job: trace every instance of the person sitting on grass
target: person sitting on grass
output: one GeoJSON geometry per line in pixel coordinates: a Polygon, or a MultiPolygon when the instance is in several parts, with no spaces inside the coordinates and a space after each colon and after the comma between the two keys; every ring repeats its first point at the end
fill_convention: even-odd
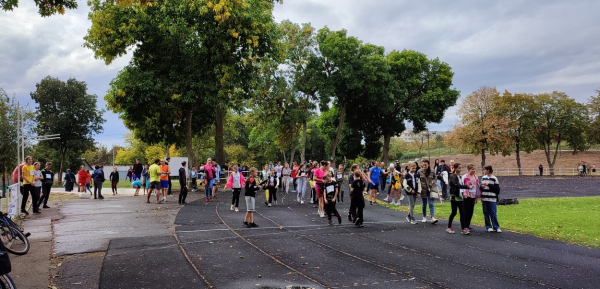
{"type": "Polygon", "coordinates": [[[485,221],[485,225],[488,232],[496,232],[501,233],[500,225],[499,225],[497,217],[497,202],[500,191],[500,186],[497,177],[492,175],[493,171],[492,166],[489,165],[484,167],[484,171],[485,175],[483,176],[481,185],[482,197],[481,199],[482,203],[483,213],[485,221]]]}

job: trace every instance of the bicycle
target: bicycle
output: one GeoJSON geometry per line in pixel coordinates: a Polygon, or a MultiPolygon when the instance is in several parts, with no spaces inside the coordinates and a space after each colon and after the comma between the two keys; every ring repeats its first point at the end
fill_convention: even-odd
{"type": "Polygon", "coordinates": [[[28,234],[23,233],[19,225],[17,225],[7,214],[3,213],[0,216],[0,237],[7,251],[16,255],[23,255],[27,253],[30,248],[30,244],[27,238],[28,234]]]}
{"type": "Polygon", "coordinates": [[[11,277],[7,274],[11,272],[11,263],[8,255],[8,251],[4,244],[0,242],[0,289],[16,289],[16,286],[13,281],[11,277]]]}

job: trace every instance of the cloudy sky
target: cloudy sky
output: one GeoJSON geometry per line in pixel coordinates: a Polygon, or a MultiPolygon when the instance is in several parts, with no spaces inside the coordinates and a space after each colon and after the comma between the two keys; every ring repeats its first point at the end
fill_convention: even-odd
{"type": "MultiPolygon", "coordinates": [[[[495,86],[500,91],[538,93],[556,90],[563,91],[580,102],[584,102],[600,88],[600,38],[597,30],[600,25],[600,1],[561,1],[539,0],[515,1],[420,1],[380,0],[376,1],[340,0],[285,0],[283,5],[276,5],[274,14],[277,21],[287,19],[299,23],[311,23],[315,28],[347,29],[349,34],[367,42],[386,47],[386,51],[407,49],[416,50],[449,63],[455,73],[454,86],[465,96],[482,85],[495,86]]],[[[86,81],[90,93],[98,95],[101,107],[105,106],[103,99],[110,81],[130,59],[124,56],[107,67],[102,61],[94,59],[91,51],[82,47],[83,37],[90,25],[87,15],[89,10],[84,1],[79,1],[80,9],[67,11],[65,15],[40,18],[32,0],[20,0],[20,7],[11,12],[0,12],[0,87],[23,102],[35,106],[29,95],[35,88],[35,84],[48,75],[66,80],[71,77],[86,81]]],[[[116,114],[107,111],[104,133],[97,136],[97,141],[108,146],[123,143],[123,135],[128,132],[116,114]]],[[[455,108],[450,108],[442,124],[430,124],[430,130],[446,130],[456,121],[455,108]]]]}

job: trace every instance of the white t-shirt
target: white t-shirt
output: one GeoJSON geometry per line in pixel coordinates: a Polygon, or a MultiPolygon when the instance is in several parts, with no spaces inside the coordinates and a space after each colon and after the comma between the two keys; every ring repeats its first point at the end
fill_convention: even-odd
{"type": "MultiPolygon", "coordinates": [[[[34,173],[34,177],[42,177],[42,173],[41,170],[36,170],[34,173]]],[[[40,179],[35,181],[35,187],[41,187],[42,185],[42,179],[40,179]]]]}
{"type": "Polygon", "coordinates": [[[240,179],[240,173],[238,172],[234,173],[233,174],[233,181],[232,188],[241,188],[240,179]]]}

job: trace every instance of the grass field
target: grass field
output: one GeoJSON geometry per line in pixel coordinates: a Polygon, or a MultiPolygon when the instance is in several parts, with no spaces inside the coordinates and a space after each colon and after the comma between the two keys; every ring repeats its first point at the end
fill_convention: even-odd
{"type": "MultiPolygon", "coordinates": [[[[519,205],[498,206],[498,217],[501,228],[505,231],[510,231],[537,236],[543,238],[556,240],[593,247],[600,248],[600,197],[567,197],[565,198],[547,198],[521,199],[519,205]]],[[[451,211],[450,202],[445,202],[441,205],[438,200],[435,205],[435,214],[437,218],[448,218],[451,211]]],[[[481,203],[476,204],[472,223],[478,226],[484,226],[481,203]]],[[[392,206],[386,203],[379,201],[383,205],[390,208],[403,211],[408,211],[408,206],[392,206]]],[[[419,222],[422,216],[420,202],[415,208],[415,217],[419,222]]],[[[454,225],[455,229],[461,226],[456,216],[454,225]]]]}

